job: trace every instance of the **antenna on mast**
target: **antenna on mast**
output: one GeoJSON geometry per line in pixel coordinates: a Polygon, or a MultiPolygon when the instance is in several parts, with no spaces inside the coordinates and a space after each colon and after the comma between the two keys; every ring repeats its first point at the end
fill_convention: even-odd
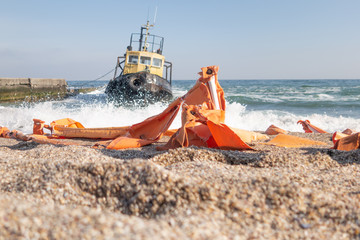
{"type": "Polygon", "coordinates": [[[157,8],[158,8],[156,5],[154,17],[153,25],[155,25],[157,13],[157,8]]]}
{"type": "Polygon", "coordinates": [[[147,19],[147,21],[149,21],[150,7],[148,6],[147,19]]]}

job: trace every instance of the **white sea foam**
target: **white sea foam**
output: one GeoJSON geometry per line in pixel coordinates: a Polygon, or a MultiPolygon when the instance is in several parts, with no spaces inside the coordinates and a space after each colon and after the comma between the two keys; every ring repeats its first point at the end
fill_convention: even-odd
{"type": "Polygon", "coordinates": [[[88,93],[87,94],[93,95],[104,94],[105,93],[106,85],[104,86],[99,88],[95,90],[88,93]]]}
{"type": "MultiPolygon", "coordinates": [[[[132,109],[117,107],[111,104],[91,104],[83,105],[79,108],[68,108],[64,105],[55,104],[54,102],[42,102],[30,106],[12,107],[8,107],[0,109],[0,126],[5,126],[11,129],[15,129],[20,130],[26,133],[32,133],[33,119],[35,118],[43,120],[47,123],[49,123],[54,120],[65,118],[71,118],[82,123],[86,127],[114,127],[131,125],[142,121],[163,111],[167,107],[161,104],[157,105],[151,105],[145,108],[132,109]]],[[[173,122],[177,123],[176,127],[180,127],[180,118],[173,122]]]]}
{"type": "Polygon", "coordinates": [[[322,101],[326,100],[325,101],[337,100],[336,99],[335,97],[328,94],[318,94],[317,96],[318,100],[322,101]]]}
{"type": "Polygon", "coordinates": [[[271,110],[253,111],[247,111],[245,107],[238,103],[232,103],[227,105],[226,118],[225,123],[232,127],[255,131],[264,131],[272,124],[289,131],[298,132],[303,132],[302,126],[296,122],[299,120],[310,120],[311,123],[328,132],[342,131],[349,128],[360,131],[360,123],[357,119],[339,116],[340,117],[334,117],[323,114],[308,114],[310,115],[295,114],[284,111],[271,110]]]}

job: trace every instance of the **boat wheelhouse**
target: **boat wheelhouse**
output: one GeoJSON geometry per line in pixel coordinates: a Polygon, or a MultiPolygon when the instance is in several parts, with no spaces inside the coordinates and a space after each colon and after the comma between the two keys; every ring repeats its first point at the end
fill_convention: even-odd
{"type": "Polygon", "coordinates": [[[163,53],[164,38],[159,36],[150,34],[149,29],[154,26],[147,21],[146,25],[141,26],[141,33],[131,33],[130,43],[124,55],[117,58],[114,76],[107,86],[105,92],[111,100],[122,103],[131,103],[133,102],[148,103],[171,100],[172,96],[171,83],[172,85],[172,63],[165,60],[163,53]]]}

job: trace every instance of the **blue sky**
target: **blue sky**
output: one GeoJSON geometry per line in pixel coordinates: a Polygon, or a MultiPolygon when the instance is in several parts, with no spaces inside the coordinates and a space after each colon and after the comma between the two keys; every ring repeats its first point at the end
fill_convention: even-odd
{"type": "Polygon", "coordinates": [[[174,66],[173,79],[196,79],[201,66],[220,65],[220,79],[360,79],[360,0],[239,0],[235,1],[193,0],[172,1],[160,0],[135,0],[131,1],[109,0],[64,0],[60,1],[44,0],[0,0],[0,77],[39,77],[64,78],[68,80],[93,80],[112,69],[116,62],[116,57],[124,54],[131,33],[139,31],[141,25],[145,23],[149,15],[151,21],[158,5],[156,25],[151,33],[165,37],[164,54],[168,61],[172,61],[174,66]]]}

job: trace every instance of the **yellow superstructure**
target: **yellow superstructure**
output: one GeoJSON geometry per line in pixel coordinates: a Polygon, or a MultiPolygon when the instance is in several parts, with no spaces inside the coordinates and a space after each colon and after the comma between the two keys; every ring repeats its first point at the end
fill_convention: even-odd
{"type": "Polygon", "coordinates": [[[163,68],[165,60],[164,56],[155,52],[141,51],[127,51],[126,54],[125,58],[125,62],[123,72],[124,75],[132,73],[138,73],[136,72],[146,71],[152,74],[159,75],[157,76],[163,77],[163,68]]]}

